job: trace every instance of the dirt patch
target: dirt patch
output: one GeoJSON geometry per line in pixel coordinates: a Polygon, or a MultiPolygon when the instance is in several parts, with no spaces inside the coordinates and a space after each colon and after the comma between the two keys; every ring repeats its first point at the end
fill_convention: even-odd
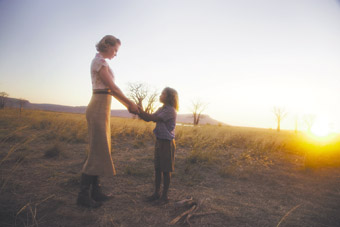
{"type": "MultiPolygon", "coordinates": [[[[280,223],[280,226],[338,226],[340,222],[339,216],[340,206],[340,172],[338,168],[303,169],[301,163],[294,157],[277,158],[288,154],[276,154],[269,158],[273,159],[274,165],[252,168],[248,168],[246,174],[240,173],[240,169],[231,170],[230,176],[224,176],[220,174],[220,167],[214,162],[210,163],[190,162],[190,152],[185,148],[179,146],[176,161],[176,170],[173,176],[170,192],[170,203],[166,205],[159,205],[145,202],[145,197],[151,194],[153,189],[153,141],[147,141],[138,149],[128,139],[124,142],[113,141],[114,150],[113,157],[118,173],[114,178],[103,178],[104,190],[113,194],[114,199],[106,203],[100,208],[92,210],[76,206],[75,202],[79,186],[80,171],[84,160],[87,144],[63,144],[62,155],[45,158],[44,153],[49,144],[36,144],[25,151],[35,151],[24,161],[18,162],[18,156],[13,156],[1,165],[1,183],[2,187],[0,208],[1,226],[141,226],[167,226],[182,210],[175,208],[175,202],[191,196],[201,204],[197,212],[207,214],[190,218],[191,226],[275,226],[280,223]]],[[[9,147],[5,145],[0,146],[2,158],[9,147]]],[[[188,226],[181,220],[175,226],[188,226]]],[[[233,150],[233,152],[244,152],[241,150],[233,150]]]]}

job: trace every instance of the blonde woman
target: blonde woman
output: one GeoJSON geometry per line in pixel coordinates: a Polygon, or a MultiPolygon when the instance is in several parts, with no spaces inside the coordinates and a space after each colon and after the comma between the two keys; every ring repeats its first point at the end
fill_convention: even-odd
{"type": "Polygon", "coordinates": [[[81,188],[77,200],[77,205],[94,208],[100,206],[102,202],[108,200],[110,197],[102,193],[99,183],[99,176],[113,176],[116,174],[114,165],[111,156],[111,139],[110,122],[111,104],[112,96],[124,105],[130,112],[135,114],[139,113],[137,105],[127,98],[115,83],[115,77],[105,59],[112,59],[116,56],[121,44],[120,40],[110,34],[101,39],[96,46],[97,52],[91,64],[91,74],[93,93],[92,97],[86,111],[86,117],[88,126],[89,140],[89,152],[85,163],[82,170],[81,181],[81,188]]]}

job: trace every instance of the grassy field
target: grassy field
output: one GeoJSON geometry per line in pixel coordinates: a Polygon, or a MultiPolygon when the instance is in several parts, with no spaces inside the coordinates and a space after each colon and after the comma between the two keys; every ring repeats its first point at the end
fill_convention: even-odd
{"type": "Polygon", "coordinates": [[[118,174],[113,178],[103,178],[104,191],[112,193],[115,198],[97,209],[89,209],[78,207],[75,203],[79,187],[80,171],[88,151],[86,119],[84,115],[27,110],[20,113],[15,109],[0,110],[0,226],[169,226],[172,220],[189,208],[178,207],[176,202],[191,196],[198,205],[197,211],[188,221],[180,219],[174,226],[340,226],[340,138],[336,137],[326,142],[318,141],[299,133],[263,129],[208,125],[197,127],[176,126],[176,141],[177,145],[175,169],[170,188],[170,204],[160,205],[145,202],[145,197],[153,192],[153,162],[154,138],[152,131],[155,123],[147,123],[137,119],[111,118],[112,148],[112,155],[118,174]]]}

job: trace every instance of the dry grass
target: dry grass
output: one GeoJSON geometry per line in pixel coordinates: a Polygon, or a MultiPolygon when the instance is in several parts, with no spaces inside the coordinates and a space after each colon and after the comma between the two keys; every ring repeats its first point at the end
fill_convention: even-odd
{"type": "Polygon", "coordinates": [[[81,114],[73,114],[26,110],[19,116],[16,109],[0,110],[0,221],[0,226],[165,226],[180,212],[173,207],[175,201],[192,195],[201,205],[198,213],[208,214],[194,217],[190,220],[193,226],[272,226],[278,225],[283,226],[337,226],[340,197],[339,185],[340,139],[324,144],[307,139],[303,135],[285,131],[278,133],[274,130],[207,125],[198,127],[177,126],[176,131],[177,152],[176,157],[176,166],[170,192],[172,200],[169,205],[159,207],[144,202],[144,196],[152,192],[154,138],[152,132],[155,123],[147,123],[137,119],[111,118],[113,158],[118,174],[114,179],[104,179],[104,189],[113,192],[115,199],[95,211],[76,207],[75,200],[79,185],[80,170],[87,150],[87,129],[85,116],[81,114]],[[324,210],[318,213],[314,210],[324,210]]]}
{"type": "Polygon", "coordinates": [[[52,145],[44,152],[44,156],[47,158],[52,158],[59,157],[61,154],[63,150],[60,144],[61,143],[56,143],[52,145]]]}

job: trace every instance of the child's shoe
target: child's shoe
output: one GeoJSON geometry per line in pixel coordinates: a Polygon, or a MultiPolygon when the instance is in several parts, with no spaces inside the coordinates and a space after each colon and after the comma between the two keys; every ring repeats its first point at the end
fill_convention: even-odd
{"type": "Polygon", "coordinates": [[[162,194],[162,195],[159,200],[161,205],[163,205],[169,203],[169,199],[167,194],[162,194]]]}
{"type": "Polygon", "coordinates": [[[155,193],[152,195],[147,197],[147,201],[150,202],[156,201],[156,200],[160,199],[160,194],[159,193],[155,193]]]}

